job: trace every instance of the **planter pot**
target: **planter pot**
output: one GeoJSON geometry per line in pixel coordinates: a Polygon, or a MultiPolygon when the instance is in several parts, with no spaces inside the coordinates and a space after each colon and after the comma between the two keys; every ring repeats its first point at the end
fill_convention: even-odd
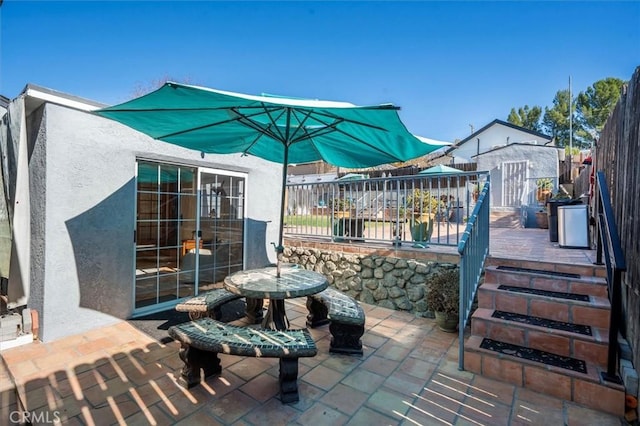
{"type": "Polygon", "coordinates": [[[434,215],[430,214],[416,214],[413,218],[410,225],[411,234],[413,241],[420,242],[428,242],[432,236],[433,230],[433,221],[434,215]]]}
{"type": "Polygon", "coordinates": [[[543,204],[551,198],[552,192],[551,190],[542,189],[538,189],[537,192],[537,201],[543,204]]]}
{"type": "Polygon", "coordinates": [[[435,314],[436,324],[440,330],[447,332],[451,332],[452,333],[457,331],[458,327],[459,319],[459,315],[456,313],[451,313],[437,312],[436,310],[435,314]]]}
{"type": "Polygon", "coordinates": [[[549,223],[548,216],[546,211],[542,212],[536,212],[536,223],[539,228],[544,229],[548,229],[549,227],[549,223]]]}

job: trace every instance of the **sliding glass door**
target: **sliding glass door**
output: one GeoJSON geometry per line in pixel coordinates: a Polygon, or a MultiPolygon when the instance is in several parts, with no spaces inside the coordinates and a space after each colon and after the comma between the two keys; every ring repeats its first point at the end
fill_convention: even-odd
{"type": "Polygon", "coordinates": [[[243,269],[244,216],[246,175],[231,172],[138,160],[135,248],[136,257],[135,298],[135,312],[156,310],[174,303],[179,299],[195,295],[219,285],[226,275],[243,269]]]}

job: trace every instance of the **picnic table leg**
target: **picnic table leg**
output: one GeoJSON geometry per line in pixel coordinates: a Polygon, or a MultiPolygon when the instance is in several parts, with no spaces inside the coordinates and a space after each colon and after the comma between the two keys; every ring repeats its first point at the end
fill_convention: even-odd
{"type": "Polygon", "coordinates": [[[364,325],[350,324],[345,324],[332,321],[330,324],[330,332],[332,336],[330,344],[330,352],[337,353],[355,355],[363,355],[361,338],[364,333],[364,325]]]}
{"type": "Polygon", "coordinates": [[[299,402],[299,397],[297,384],[298,368],[298,358],[280,358],[280,371],[279,375],[280,391],[280,397],[282,404],[299,402]]]}
{"type": "Polygon", "coordinates": [[[328,314],[328,309],[323,302],[319,301],[312,297],[307,297],[307,301],[306,305],[308,310],[307,320],[306,323],[309,328],[314,328],[325,325],[329,323],[328,314]]]}
{"type": "Polygon", "coordinates": [[[263,306],[264,302],[263,299],[246,298],[246,315],[250,323],[257,324],[261,323],[263,320],[263,306]]]}
{"type": "Polygon", "coordinates": [[[285,307],[285,303],[284,299],[270,299],[267,314],[264,319],[262,323],[262,327],[266,329],[279,330],[287,330],[289,327],[289,322],[286,316],[285,307]]]}
{"type": "Polygon", "coordinates": [[[182,342],[179,354],[180,359],[185,363],[181,371],[181,376],[177,381],[186,388],[190,388],[197,385],[201,382],[201,369],[204,373],[205,378],[214,375],[219,375],[222,369],[220,363],[217,353],[213,352],[202,351],[182,342]]]}

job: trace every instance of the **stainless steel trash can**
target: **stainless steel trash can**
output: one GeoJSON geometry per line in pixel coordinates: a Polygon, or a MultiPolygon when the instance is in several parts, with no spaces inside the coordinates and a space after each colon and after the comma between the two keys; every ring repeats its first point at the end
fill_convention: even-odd
{"type": "Polygon", "coordinates": [[[589,238],[587,205],[570,205],[558,207],[558,242],[560,247],[565,248],[589,248],[589,238]]]}

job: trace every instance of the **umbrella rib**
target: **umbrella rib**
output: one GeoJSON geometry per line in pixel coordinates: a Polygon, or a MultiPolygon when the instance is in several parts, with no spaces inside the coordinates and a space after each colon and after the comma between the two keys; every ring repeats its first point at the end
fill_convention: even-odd
{"type": "MultiPolygon", "coordinates": [[[[256,113],[251,115],[241,114],[232,109],[232,111],[237,112],[238,116],[230,119],[208,124],[179,131],[155,137],[156,139],[160,139],[167,138],[204,129],[217,126],[234,122],[242,120],[243,118],[250,119],[251,117],[263,114],[263,112],[256,113]]],[[[186,109],[180,111],[187,111],[186,109]]]]}

